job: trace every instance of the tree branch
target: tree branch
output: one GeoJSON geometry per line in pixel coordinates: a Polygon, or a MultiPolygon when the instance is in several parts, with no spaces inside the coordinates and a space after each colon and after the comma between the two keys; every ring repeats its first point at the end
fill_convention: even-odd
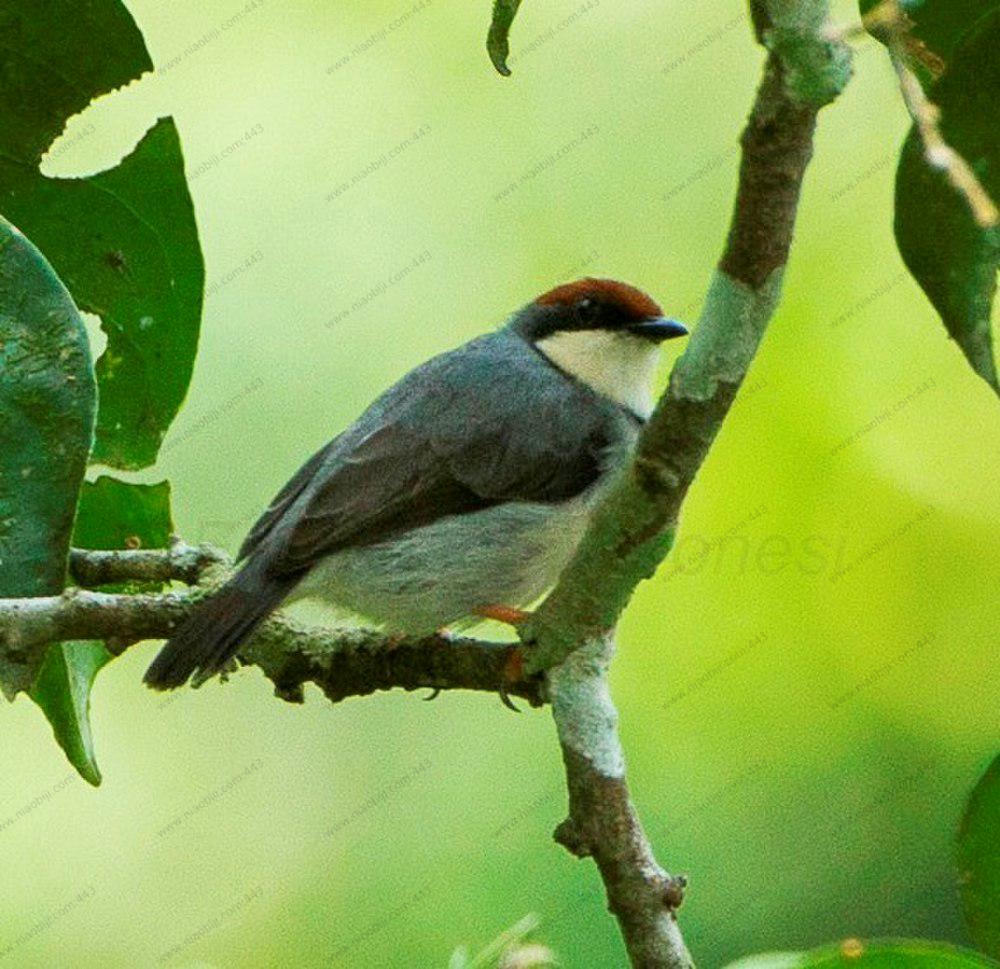
{"type": "MultiPolygon", "coordinates": [[[[946,68],[945,62],[913,33],[914,23],[898,0],[883,0],[864,15],[858,32],[868,32],[885,44],[894,70],[897,76],[903,101],[921,137],[925,160],[929,166],[945,173],[953,188],[965,198],[974,219],[981,228],[988,229],[1000,224],[1000,210],[967,161],[946,141],[940,127],[941,109],[925,95],[922,84],[910,65],[914,61],[921,63],[936,81],[946,68]]],[[[839,35],[842,40],[854,31],[842,30],[839,35]]]]}
{"type": "Polygon", "coordinates": [[[70,550],[69,565],[70,575],[80,587],[89,588],[132,581],[145,582],[181,581],[191,585],[198,583],[205,572],[212,567],[228,563],[228,557],[221,551],[207,544],[192,546],[175,539],[168,549],[131,549],[97,550],[74,548],[70,550]]]}
{"type": "MultiPolygon", "coordinates": [[[[443,690],[462,689],[496,692],[503,682],[511,646],[466,638],[433,637],[395,642],[376,630],[312,628],[277,615],[268,619],[239,653],[244,662],[258,665],[273,682],[277,695],[290,702],[301,702],[304,684],[314,682],[332,702],[394,688],[443,690]]],[[[104,639],[113,653],[119,653],[138,640],[167,638],[204,592],[171,592],[153,595],[106,594],[72,588],[58,596],[0,600],[0,646],[13,655],[47,642],[90,639],[104,639]]],[[[540,679],[527,677],[506,685],[506,692],[537,706],[545,702],[544,685],[540,679]]],[[[131,554],[120,557],[114,571],[116,581],[138,578],[124,568],[130,562],[148,579],[147,558],[131,554]]]]}
{"type": "Polygon", "coordinates": [[[639,969],[691,969],[693,964],[676,922],[675,911],[683,898],[684,880],[670,877],[657,863],[629,797],[615,711],[605,680],[613,628],[639,581],[652,575],[672,544],[681,505],[727,414],[776,307],[790,247],[803,176],[810,158],[817,111],[839,93],[851,75],[847,46],[824,35],[826,0],[751,0],[751,16],[757,36],[769,49],[762,80],[743,136],[738,190],[727,244],[712,281],[698,325],[684,355],[676,362],[666,391],[640,437],[633,462],[596,512],[586,535],[554,590],[520,631],[529,671],[546,670],[569,789],[569,817],[556,829],[555,838],[577,856],[593,856],[606,888],[610,909],[618,919],[631,964],[639,969]]]}
{"type": "Polygon", "coordinates": [[[641,435],[634,460],[597,512],[556,588],[521,631],[526,645],[526,668],[535,672],[560,664],[581,642],[602,636],[615,625],[639,581],[651,576],[671,547],[682,502],[730,408],[775,309],[789,251],[801,184],[812,151],[812,136],[819,107],[831,100],[850,77],[848,47],[821,35],[827,5],[821,0],[792,4],[784,0],[771,0],[765,9],[764,39],[771,51],[743,137],[739,185],[727,245],[711,284],[697,328],[672,372],[669,385],[641,435]]]}
{"type": "Polygon", "coordinates": [[[944,138],[939,125],[941,110],[927,98],[917,77],[907,64],[899,41],[892,39],[889,48],[890,59],[898,78],[904,102],[919,131],[924,148],[924,156],[928,165],[944,173],[953,187],[964,197],[976,222],[981,228],[988,229],[997,225],[1000,217],[997,207],[969,164],[944,138]]]}
{"type": "Polygon", "coordinates": [[[693,964],[678,927],[675,912],[683,900],[686,879],[670,876],[658,864],[632,804],[626,782],[624,758],[617,730],[618,717],[607,687],[606,670],[614,649],[611,635],[580,648],[549,674],[549,686],[566,773],[569,796],[568,817],[556,828],[554,839],[578,857],[593,857],[606,888],[609,906],[619,923],[632,965],[652,969],[692,969],[693,964]]]}

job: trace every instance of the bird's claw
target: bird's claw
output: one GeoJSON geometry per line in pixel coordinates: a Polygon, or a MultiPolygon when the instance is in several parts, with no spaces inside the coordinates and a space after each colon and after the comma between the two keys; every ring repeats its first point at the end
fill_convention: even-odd
{"type": "Polygon", "coordinates": [[[499,688],[499,696],[502,704],[515,713],[520,713],[521,711],[512,701],[507,691],[506,685],[502,683],[499,688]]]}
{"type": "Polygon", "coordinates": [[[513,645],[508,648],[502,671],[500,685],[498,691],[500,699],[503,705],[514,712],[520,713],[522,711],[511,700],[508,690],[508,686],[519,682],[523,679],[523,653],[520,645],[513,645]]]}

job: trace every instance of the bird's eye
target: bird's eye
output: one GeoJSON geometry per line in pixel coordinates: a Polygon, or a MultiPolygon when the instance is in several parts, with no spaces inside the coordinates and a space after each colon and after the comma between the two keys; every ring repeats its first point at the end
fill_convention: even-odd
{"type": "Polygon", "coordinates": [[[596,316],[597,310],[597,304],[595,300],[589,297],[585,297],[577,302],[576,307],[578,312],[582,319],[587,321],[591,320],[596,316]]]}

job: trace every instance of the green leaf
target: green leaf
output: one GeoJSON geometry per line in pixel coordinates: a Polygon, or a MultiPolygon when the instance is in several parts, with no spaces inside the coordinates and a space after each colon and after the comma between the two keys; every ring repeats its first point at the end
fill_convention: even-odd
{"type": "Polygon", "coordinates": [[[117,168],[82,179],[48,179],[37,170],[40,157],[62,129],[68,117],[84,109],[93,98],[125,84],[153,67],[138,28],[119,0],[95,0],[83,5],[67,0],[54,0],[42,5],[5,4],[0,12],[0,78],[0,210],[24,229],[51,262],[81,308],[99,315],[109,343],[97,366],[101,402],[93,460],[116,467],[138,469],[153,463],[164,434],[187,392],[196,349],[201,310],[204,270],[179,141],[172,119],[161,119],[117,168]]]}
{"type": "Polygon", "coordinates": [[[52,727],[54,735],[70,762],[85,780],[96,787],[101,783],[101,775],[96,762],[89,720],[90,690],[97,672],[112,658],[102,642],[87,641],[77,642],[70,641],[53,645],[49,648],[35,684],[30,693],[32,699],[44,712],[52,727]]]}
{"type": "Polygon", "coordinates": [[[743,959],[729,965],[725,969],[997,969],[998,964],[978,953],[946,944],[917,940],[882,940],[871,942],[848,940],[836,946],[829,946],[801,954],[781,953],[767,954],[743,959]]]}
{"type": "MultiPolygon", "coordinates": [[[[89,783],[98,786],[101,778],[96,762],[89,720],[89,695],[97,672],[113,657],[100,641],[71,641],[50,645],[31,695],[49,720],[56,738],[72,764],[89,783]]],[[[128,483],[105,475],[92,482],[84,482],[80,496],[72,544],[81,548],[108,549],[131,547],[166,547],[172,528],[169,506],[170,492],[168,482],[149,485],[128,483]]],[[[154,591],[160,585],[152,583],[131,583],[127,586],[106,586],[104,591],[154,591]]]]}
{"type": "Polygon", "coordinates": [[[149,485],[128,483],[106,475],[101,475],[93,482],[85,482],[81,493],[76,527],[73,534],[73,544],[78,547],[93,549],[148,548],[163,548],[168,546],[172,528],[170,509],[170,487],[167,481],[149,485]]]}
{"type": "Polygon", "coordinates": [[[960,888],[965,917],[970,934],[978,947],[996,958],[1000,958],[1000,755],[990,766],[970,795],[960,827],[957,842],[957,854],[960,888]]]}
{"type": "MultiPolygon", "coordinates": [[[[895,233],[901,257],[942,318],[948,333],[956,340],[972,367],[999,395],[1000,391],[994,360],[990,317],[1000,264],[1000,228],[983,229],[974,221],[967,199],[953,188],[944,174],[928,165],[919,133],[914,126],[904,143],[896,176],[895,233]]],[[[1000,58],[996,54],[1000,40],[1000,8],[978,21],[958,49],[947,72],[930,90],[929,97],[941,108],[941,130],[947,142],[968,162],[993,200],[1000,200],[1000,58]]]]}
{"type": "MultiPolygon", "coordinates": [[[[940,63],[942,67],[950,63],[953,53],[970,25],[983,15],[1000,6],[1000,0],[901,0],[901,6],[912,24],[911,33],[940,63]]],[[[880,4],[883,0],[860,0],[859,6],[862,17],[880,4]]],[[[873,31],[873,35],[883,40],[878,31],[873,31]]]]}
{"type": "MultiPolygon", "coordinates": [[[[81,493],[73,539],[73,546],[90,549],[163,548],[168,546],[173,528],[170,509],[170,486],[166,480],[152,485],[127,483],[103,474],[94,482],[85,482],[81,493]]],[[[163,587],[163,583],[145,582],[131,582],[100,587],[107,592],[155,592],[163,587]]]]}
{"type": "MultiPolygon", "coordinates": [[[[67,559],[77,500],[92,440],[96,393],[86,331],[71,298],[41,253],[15,228],[0,218],[0,406],[4,415],[0,425],[0,597],[34,596],[58,593],[64,588],[67,559]]],[[[0,642],[0,686],[9,699],[32,686],[45,649],[25,651],[0,642]]]]}
{"type": "Polygon", "coordinates": [[[492,17],[487,39],[487,49],[492,62],[499,73],[504,76],[508,76],[512,73],[507,65],[507,59],[509,52],[509,32],[522,0],[494,0],[492,17]]]}

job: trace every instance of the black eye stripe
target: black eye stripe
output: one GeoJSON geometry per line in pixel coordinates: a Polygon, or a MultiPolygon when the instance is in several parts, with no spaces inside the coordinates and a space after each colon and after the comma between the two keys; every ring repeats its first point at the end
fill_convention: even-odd
{"type": "Polygon", "coordinates": [[[571,302],[540,304],[532,304],[525,312],[525,317],[518,325],[519,332],[530,340],[537,341],[557,332],[587,330],[605,330],[611,332],[625,332],[637,320],[636,315],[627,307],[607,302],[591,294],[578,296],[571,302]]]}
{"type": "Polygon", "coordinates": [[[603,311],[603,307],[598,301],[591,297],[583,297],[577,301],[575,307],[576,315],[584,329],[589,328],[595,325],[601,316],[603,311]]]}

